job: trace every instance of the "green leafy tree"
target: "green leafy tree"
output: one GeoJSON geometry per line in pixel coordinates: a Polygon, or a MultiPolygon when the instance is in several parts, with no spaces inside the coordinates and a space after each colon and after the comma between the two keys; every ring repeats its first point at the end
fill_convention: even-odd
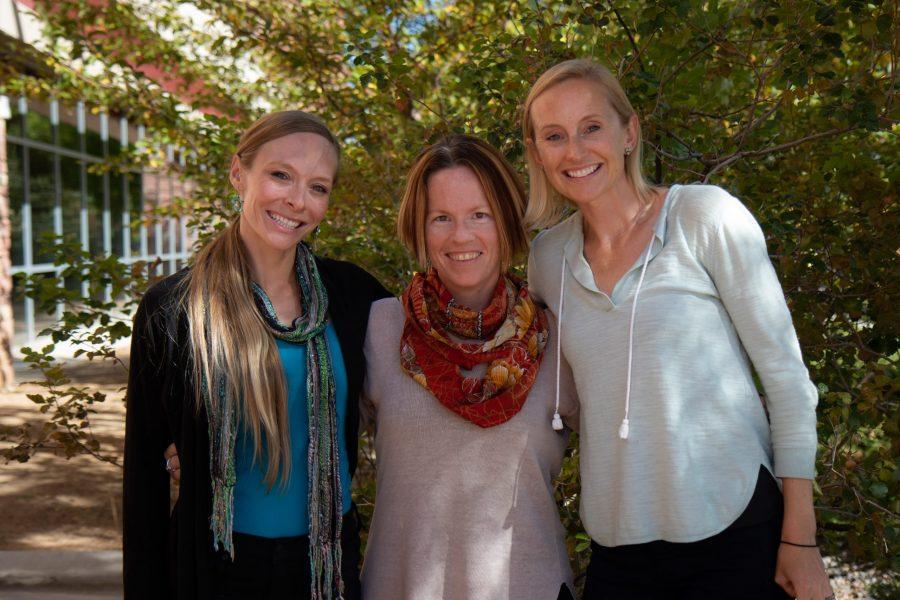
{"type": "MultiPolygon", "coordinates": [[[[340,184],[326,223],[315,239],[318,250],[363,264],[397,291],[415,267],[397,242],[392,225],[407,166],[421,147],[447,131],[467,131],[486,137],[518,165],[524,163],[518,109],[532,81],[547,67],[567,57],[592,57],[616,71],[643,121],[647,172],[658,182],[709,182],[728,188],[749,205],[767,233],[769,248],[789,301],[811,375],[819,387],[819,472],[816,503],[825,540],[858,558],[898,564],[898,390],[897,221],[897,109],[898,7],[891,2],[793,0],[622,2],[373,0],[324,2],[276,0],[241,2],[82,2],[38,2],[56,46],[46,59],[56,78],[5,77],[6,92],[85,99],[145,123],[155,136],[107,168],[134,168],[154,161],[153,143],[169,143],[192,149],[182,175],[192,182],[193,194],[166,209],[188,215],[201,243],[232,213],[226,170],[238,133],[263,110],[300,107],[322,114],[346,144],[340,184]],[[168,79],[162,84],[146,75],[148,65],[167,65],[168,79]],[[185,14],[206,18],[200,27],[185,14]]],[[[577,449],[572,449],[557,487],[574,565],[583,569],[588,545],[577,519],[577,449]]],[[[147,283],[143,271],[118,272],[108,258],[79,257],[78,270],[119,282],[118,291],[132,303],[147,283]]],[[[108,341],[125,334],[127,322],[107,323],[82,316],[80,321],[63,318],[53,335],[69,335],[75,322],[108,341]]],[[[43,407],[61,385],[44,350],[26,354],[45,374],[49,392],[34,400],[43,407]]],[[[29,292],[51,304],[63,300],[72,315],[78,300],[32,284],[29,292]]],[[[79,440],[87,422],[67,418],[59,436],[79,440]]],[[[35,447],[23,439],[7,455],[25,461],[35,447]]],[[[370,497],[374,488],[370,470],[361,470],[360,490],[370,497]]],[[[98,451],[82,441],[77,450],[98,451]]]]}

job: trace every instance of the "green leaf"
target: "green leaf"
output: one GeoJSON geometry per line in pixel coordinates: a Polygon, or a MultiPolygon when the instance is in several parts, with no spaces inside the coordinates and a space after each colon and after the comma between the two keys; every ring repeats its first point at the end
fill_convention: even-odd
{"type": "Polygon", "coordinates": [[[839,47],[842,42],[842,37],[839,33],[831,31],[823,34],[821,38],[824,43],[833,47],[839,47]]]}
{"type": "Polygon", "coordinates": [[[874,483],[868,488],[876,498],[883,498],[887,496],[888,491],[888,487],[883,483],[877,482],[879,483],[874,483]]]}

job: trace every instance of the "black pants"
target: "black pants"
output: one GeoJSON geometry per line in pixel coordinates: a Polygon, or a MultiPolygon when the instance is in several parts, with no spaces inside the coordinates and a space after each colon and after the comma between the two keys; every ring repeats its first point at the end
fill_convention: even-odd
{"type": "MultiPolygon", "coordinates": [[[[221,600],[257,599],[262,600],[304,600],[310,598],[309,536],[278,538],[267,538],[234,532],[233,537],[235,555],[233,563],[225,553],[218,559],[214,599],[221,600]]],[[[344,583],[344,599],[349,600],[359,600],[361,593],[359,577],[360,549],[358,520],[353,507],[344,517],[342,533],[342,575],[344,583]]]]}
{"type": "Polygon", "coordinates": [[[717,535],[693,543],[674,543],[661,541],[614,547],[604,547],[592,542],[592,557],[586,573],[583,600],[701,600],[719,598],[738,600],[779,600],[790,598],[774,581],[777,553],[780,539],[783,508],[781,494],[770,473],[761,466],[754,495],[744,513],[729,527],[717,535]]]}

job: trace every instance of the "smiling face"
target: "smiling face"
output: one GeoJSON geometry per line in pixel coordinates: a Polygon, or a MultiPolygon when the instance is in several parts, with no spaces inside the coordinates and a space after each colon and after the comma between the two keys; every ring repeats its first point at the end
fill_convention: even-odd
{"type": "Polygon", "coordinates": [[[547,89],[534,99],[530,112],[534,128],[534,140],[527,140],[528,150],[557,192],[580,206],[602,198],[609,193],[623,194],[629,192],[630,186],[625,168],[626,149],[634,149],[637,137],[636,116],[625,122],[608,100],[604,87],[584,77],[563,81],[547,89]]]}
{"type": "Polygon", "coordinates": [[[329,141],[317,134],[304,132],[286,135],[263,144],[254,155],[251,166],[245,165],[238,157],[234,157],[229,178],[243,201],[241,217],[241,237],[251,254],[265,256],[292,254],[297,244],[316,228],[324,217],[338,164],[336,151],[329,141]]]}
{"type": "Polygon", "coordinates": [[[425,245],[428,258],[441,280],[459,304],[478,310],[487,305],[500,275],[501,265],[500,243],[497,224],[481,182],[469,167],[455,166],[436,171],[427,179],[427,208],[425,218],[425,245]]]}

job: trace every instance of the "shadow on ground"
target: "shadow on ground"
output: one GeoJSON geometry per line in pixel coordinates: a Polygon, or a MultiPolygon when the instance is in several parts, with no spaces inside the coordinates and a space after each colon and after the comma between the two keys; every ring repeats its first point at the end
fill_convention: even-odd
{"type": "MultiPolygon", "coordinates": [[[[0,550],[55,549],[111,550],[121,548],[121,467],[96,460],[93,456],[81,455],[69,459],[50,450],[40,450],[26,463],[0,463],[0,550]]],[[[108,394],[105,402],[93,405],[97,412],[91,418],[91,427],[103,453],[115,457],[121,465],[124,436],[124,389],[127,373],[122,365],[107,362],[69,361],[66,371],[73,380],[71,385],[82,386],[108,394]]],[[[0,433],[15,436],[22,426],[39,430],[45,421],[37,406],[27,398],[27,394],[43,391],[33,384],[20,384],[13,391],[0,394],[0,433]]],[[[17,381],[39,379],[39,373],[17,364],[17,381]]],[[[9,447],[11,442],[0,442],[0,447],[9,447]]]]}

